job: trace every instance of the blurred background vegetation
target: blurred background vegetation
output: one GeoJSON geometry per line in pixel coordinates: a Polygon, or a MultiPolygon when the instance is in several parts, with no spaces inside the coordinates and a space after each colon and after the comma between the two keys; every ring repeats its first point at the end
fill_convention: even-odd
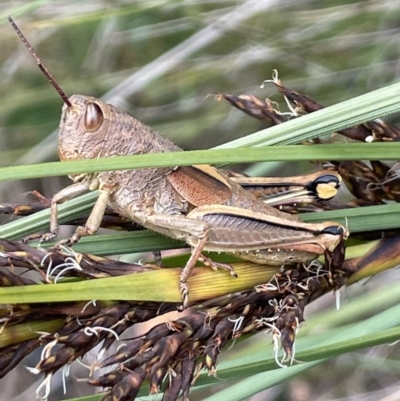
{"type": "MultiPolygon", "coordinates": [[[[260,89],[260,84],[271,77],[273,69],[277,69],[284,85],[328,106],[397,81],[400,73],[400,1],[309,1],[305,0],[175,1],[58,1],[43,0],[39,1],[0,1],[0,95],[2,100],[0,110],[0,166],[57,160],[57,143],[55,131],[59,121],[62,101],[40,72],[30,55],[6,20],[7,15],[12,16],[67,95],[78,93],[100,97],[128,112],[165,135],[185,149],[206,149],[264,128],[262,124],[208,95],[218,93],[253,94],[259,97],[280,101],[272,84],[260,89]]],[[[400,389],[397,385],[399,366],[388,369],[357,369],[350,355],[326,362],[323,369],[313,369],[254,399],[261,400],[308,400],[349,399],[357,393],[357,400],[394,399],[387,396],[400,389]]],[[[1,201],[21,199],[22,194],[34,189],[49,197],[70,182],[66,177],[1,184],[1,201]]],[[[27,372],[19,371],[20,376],[8,376],[0,381],[2,392],[0,399],[21,399],[21,377],[32,382],[27,372]]],[[[262,167],[272,175],[296,174],[315,169],[311,163],[290,165],[275,163],[262,167]]],[[[375,288],[387,275],[364,286],[348,290],[345,302],[350,302],[354,292],[375,288]]],[[[396,350],[382,347],[367,352],[368,357],[382,358],[396,350]]],[[[333,308],[332,296],[318,304],[333,308]]],[[[390,281],[396,280],[396,272],[390,271],[390,281]]],[[[280,109],[285,112],[286,106],[281,102],[280,109]]],[[[385,121],[396,122],[396,116],[385,121]]]]}

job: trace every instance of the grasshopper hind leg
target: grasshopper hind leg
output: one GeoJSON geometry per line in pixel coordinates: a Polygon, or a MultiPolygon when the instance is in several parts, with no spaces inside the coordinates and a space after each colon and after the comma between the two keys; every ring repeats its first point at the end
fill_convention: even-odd
{"type": "Polygon", "coordinates": [[[216,262],[201,253],[206,243],[207,237],[199,240],[196,246],[192,248],[192,253],[182,272],[180,276],[179,286],[181,294],[183,300],[183,304],[182,309],[186,309],[188,307],[189,299],[189,290],[187,282],[196,263],[198,261],[202,262],[205,266],[211,267],[213,270],[217,270],[219,268],[226,270],[230,272],[231,276],[237,278],[238,276],[233,267],[228,264],[216,262]]]}
{"type": "Polygon", "coordinates": [[[207,241],[207,236],[200,239],[194,247],[193,247],[191,255],[184,268],[180,276],[179,285],[180,292],[183,300],[183,309],[187,308],[189,301],[189,290],[187,282],[196,263],[202,255],[202,252],[207,241]]]}
{"type": "Polygon", "coordinates": [[[206,266],[210,267],[217,272],[218,268],[226,270],[230,272],[231,276],[237,278],[238,276],[237,274],[231,265],[223,263],[213,261],[212,259],[202,254],[198,259],[201,262],[206,266]]]}

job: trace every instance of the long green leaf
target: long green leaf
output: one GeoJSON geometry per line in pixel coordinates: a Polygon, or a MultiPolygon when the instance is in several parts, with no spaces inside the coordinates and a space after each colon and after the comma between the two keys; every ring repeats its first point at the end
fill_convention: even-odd
{"type": "Polygon", "coordinates": [[[123,156],[108,158],[59,162],[43,163],[32,165],[13,166],[0,168],[0,181],[23,179],[105,171],[133,169],[152,167],[180,166],[198,164],[224,164],[269,161],[288,161],[313,160],[317,161],[334,160],[392,160],[397,158],[400,152],[400,143],[374,143],[370,144],[360,143],[351,144],[340,143],[314,146],[302,145],[288,145],[276,147],[257,149],[259,148],[239,149],[235,151],[226,149],[216,150],[206,150],[182,152],[176,152],[157,154],[145,154],[130,156],[123,156]]]}
{"type": "MultiPolygon", "coordinates": [[[[0,303],[31,303],[54,302],[81,301],[96,299],[107,300],[133,300],[142,301],[173,302],[180,303],[182,299],[178,286],[181,269],[163,269],[130,275],[93,280],[44,285],[36,285],[9,287],[0,287],[0,303]]],[[[244,262],[233,264],[239,277],[234,279],[229,273],[222,271],[216,272],[209,268],[197,268],[195,273],[188,281],[190,289],[190,301],[197,301],[209,299],[236,292],[250,289],[257,285],[270,280],[277,270],[276,266],[254,265],[244,262]]]]}

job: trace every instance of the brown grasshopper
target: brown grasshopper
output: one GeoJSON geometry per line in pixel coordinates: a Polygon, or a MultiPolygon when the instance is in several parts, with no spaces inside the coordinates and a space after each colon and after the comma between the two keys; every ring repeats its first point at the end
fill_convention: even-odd
{"type": "MultiPolygon", "coordinates": [[[[180,287],[185,307],[188,303],[188,290],[187,281],[197,260],[209,263],[214,267],[220,266],[202,255],[202,251],[211,251],[235,253],[241,257],[260,263],[272,263],[282,265],[288,263],[307,262],[324,253],[332,253],[348,235],[347,229],[336,222],[326,222],[318,224],[309,224],[302,222],[296,217],[269,206],[228,177],[226,173],[208,165],[197,165],[188,167],[150,168],[132,171],[111,171],[93,174],[80,174],[69,176],[75,183],[56,194],[52,199],[50,233],[43,236],[43,240],[53,239],[58,233],[57,204],[88,191],[98,189],[100,194],[84,227],[78,227],[75,233],[68,241],[69,246],[75,244],[82,236],[94,234],[98,229],[107,205],[120,214],[149,229],[173,238],[182,240],[192,247],[192,253],[180,276],[180,287]]],[[[64,102],[59,129],[59,140],[58,151],[61,161],[150,153],[181,151],[176,145],[125,112],[96,98],[76,94],[68,98],[39,59],[33,49],[10,17],[9,22],[36,60],[39,67],[59,93],[64,102]]],[[[234,271],[227,265],[224,266],[234,275],[234,271]]]]}

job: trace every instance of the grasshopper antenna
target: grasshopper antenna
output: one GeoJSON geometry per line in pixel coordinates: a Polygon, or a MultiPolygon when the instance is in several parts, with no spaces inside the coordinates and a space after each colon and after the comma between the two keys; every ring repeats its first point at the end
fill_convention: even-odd
{"type": "Polygon", "coordinates": [[[33,48],[16,24],[10,16],[8,16],[8,20],[11,25],[18,35],[22,42],[24,44],[35,59],[39,68],[50,82],[55,89],[61,97],[64,102],[68,107],[73,107],[68,97],[55,80],[51,74],[48,70],[44,65],[41,60],[37,55],[33,48]]]}

